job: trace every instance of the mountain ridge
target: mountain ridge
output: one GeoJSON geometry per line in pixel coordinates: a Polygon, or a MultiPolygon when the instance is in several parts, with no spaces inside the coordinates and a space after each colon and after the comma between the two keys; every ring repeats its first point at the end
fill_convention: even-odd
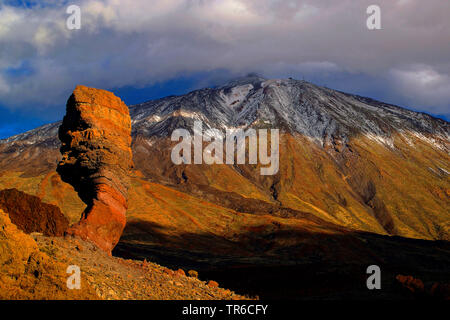
{"type": "MultiPolygon", "coordinates": [[[[324,105],[332,106],[336,93],[355,100],[348,103],[352,104],[359,100],[369,109],[374,107],[378,111],[383,110],[389,112],[389,116],[398,116],[397,121],[408,121],[410,125],[406,129],[415,129],[420,132],[430,133],[437,133],[444,139],[450,140],[450,126],[448,121],[434,117],[426,113],[413,111],[402,107],[357,95],[351,94],[314,85],[303,80],[284,79],[277,79],[269,80],[258,77],[254,78],[251,77],[233,81],[217,88],[210,88],[194,90],[184,95],[170,96],[133,105],[129,107],[133,122],[134,134],[144,126],[138,126],[146,119],[144,125],[152,127],[152,122],[159,123],[164,116],[169,118],[178,116],[186,118],[195,118],[199,120],[204,120],[208,128],[216,127],[224,129],[231,127],[250,127],[255,120],[266,121],[274,120],[277,115],[269,114],[255,114],[259,110],[245,110],[236,114],[235,107],[227,109],[223,108],[228,104],[238,101],[240,105],[263,89],[271,90],[275,86],[285,85],[292,86],[298,90],[297,94],[312,92],[315,100],[326,99],[324,105]],[[253,117],[242,124],[238,122],[242,115],[247,114],[253,112],[253,117]],[[223,92],[236,89],[238,91],[230,94],[236,99],[231,102],[224,100],[231,97],[223,92]],[[213,99],[214,104],[205,106],[205,98],[213,99]],[[258,115],[272,119],[254,118],[258,115]],[[216,110],[209,107],[218,107],[221,114],[216,110]],[[248,87],[261,85],[257,89],[248,87]],[[229,119],[224,119],[224,116],[229,116],[229,119]],[[433,132],[433,128],[438,130],[438,132],[433,132]],[[328,92],[328,96],[323,94],[328,92]]],[[[346,129],[352,125],[366,133],[373,134],[380,134],[381,138],[385,133],[379,125],[371,126],[362,126],[355,121],[344,123],[343,118],[349,113],[341,115],[337,113],[335,109],[327,109],[328,113],[333,113],[333,117],[327,117],[318,121],[315,117],[311,117],[310,121],[316,121],[316,125],[320,125],[329,120],[331,128],[321,128],[322,131],[313,130],[304,124],[300,126],[295,126],[292,121],[286,123],[295,131],[301,134],[305,134],[317,139],[322,134],[335,133],[334,122],[338,120],[339,124],[346,123],[346,129]]],[[[41,126],[29,131],[0,140],[1,144],[25,139],[38,135],[45,139],[54,135],[55,127],[60,123],[59,121],[41,126]]],[[[306,110],[305,114],[313,112],[309,105],[312,99],[298,100],[306,110]]],[[[317,117],[326,115],[323,109],[313,115],[317,117]]],[[[256,101],[259,108],[264,101],[256,101]]],[[[147,129],[148,134],[157,133],[162,130],[152,132],[147,129]]],[[[294,116],[295,112],[288,115],[294,116]]],[[[446,149],[450,150],[447,144],[446,149]]],[[[266,92],[262,94],[271,94],[266,92]]],[[[295,120],[299,120],[298,116],[295,120]]]]}
{"type": "MultiPolygon", "coordinates": [[[[450,186],[447,180],[449,173],[450,127],[447,121],[374,100],[313,85],[303,80],[283,79],[266,80],[256,76],[231,82],[220,87],[195,90],[185,95],[168,97],[131,106],[133,149],[137,176],[144,180],[162,184],[223,207],[253,214],[271,214],[283,217],[300,217],[307,213],[334,224],[371,232],[429,239],[446,239],[450,237],[450,214],[448,210],[450,186]],[[170,140],[171,131],[182,127],[191,131],[194,121],[203,121],[204,128],[232,129],[265,128],[281,128],[280,149],[280,173],[272,177],[259,177],[257,166],[226,165],[176,166],[171,163],[170,151],[174,144],[170,140]]],[[[0,170],[9,174],[16,172],[23,178],[30,179],[51,173],[59,159],[57,132],[60,122],[56,122],[1,141],[0,170]]],[[[49,199],[57,204],[62,200],[49,199]]],[[[12,186],[4,181],[3,186],[12,186]]]]}

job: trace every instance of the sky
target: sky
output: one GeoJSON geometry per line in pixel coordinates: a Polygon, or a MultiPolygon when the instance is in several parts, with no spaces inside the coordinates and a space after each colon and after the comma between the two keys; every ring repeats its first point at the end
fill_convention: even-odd
{"type": "Polygon", "coordinates": [[[298,78],[346,92],[358,94],[430,114],[450,120],[450,1],[437,0],[219,0],[93,0],[0,0],[0,138],[4,138],[63,118],[66,102],[77,83],[113,91],[129,105],[169,95],[186,93],[192,90],[215,85],[252,72],[268,78],[298,78]],[[366,25],[368,5],[377,4],[381,10],[381,30],[369,30],[366,25]],[[66,25],[68,5],[77,4],[81,10],[81,29],[69,30],[66,25]]]}

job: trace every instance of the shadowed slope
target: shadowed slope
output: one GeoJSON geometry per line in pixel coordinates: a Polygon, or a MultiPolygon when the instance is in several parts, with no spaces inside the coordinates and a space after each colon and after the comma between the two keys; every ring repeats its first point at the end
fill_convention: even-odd
{"type": "Polygon", "coordinates": [[[29,195],[16,189],[6,189],[1,191],[0,192],[0,208],[7,212],[13,223],[26,233],[37,232],[42,233],[47,236],[62,236],[68,227],[69,225],[68,219],[65,217],[57,206],[41,202],[39,197],[29,195]]]}

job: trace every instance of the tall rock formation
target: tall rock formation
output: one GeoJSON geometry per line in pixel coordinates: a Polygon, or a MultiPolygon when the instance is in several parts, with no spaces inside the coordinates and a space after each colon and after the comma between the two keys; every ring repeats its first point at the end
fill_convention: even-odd
{"type": "Polygon", "coordinates": [[[131,147],[131,122],[128,108],[121,99],[108,91],[81,86],[77,86],[67,103],[66,114],[59,129],[59,138],[63,144],[60,149],[63,159],[58,163],[57,171],[63,180],[73,186],[83,202],[87,204],[80,221],[68,229],[67,233],[95,243],[100,248],[110,253],[119,240],[126,223],[126,216],[129,181],[129,172],[133,165],[131,147]]]}

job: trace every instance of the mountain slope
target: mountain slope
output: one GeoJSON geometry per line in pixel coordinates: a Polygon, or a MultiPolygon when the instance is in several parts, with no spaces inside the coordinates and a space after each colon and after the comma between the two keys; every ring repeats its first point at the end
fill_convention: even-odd
{"type": "Polygon", "coordinates": [[[167,98],[142,104],[132,107],[135,159],[137,166],[147,178],[170,185],[228,207],[240,203],[236,209],[247,212],[279,212],[281,208],[311,213],[330,222],[362,230],[428,239],[448,239],[450,214],[449,209],[449,124],[445,121],[380,102],[319,87],[303,81],[289,80],[267,80],[259,78],[248,78],[214,89],[199,90],[184,96],[167,98]],[[278,128],[282,130],[280,152],[280,174],[274,177],[260,177],[255,166],[172,166],[169,156],[171,144],[167,138],[175,128],[191,129],[195,120],[202,120],[205,128],[231,129],[240,128],[278,128]],[[257,204],[247,198],[265,201],[257,204]]]}
{"type": "MultiPolygon", "coordinates": [[[[173,96],[130,107],[133,129],[133,153],[138,183],[139,179],[165,185],[177,192],[183,192],[223,208],[245,213],[295,218],[310,217],[356,230],[426,239],[450,239],[450,185],[448,177],[450,170],[450,127],[448,122],[391,105],[313,85],[304,81],[290,80],[268,80],[250,76],[217,88],[198,90],[182,96],[173,96]],[[174,165],[169,156],[174,143],[170,139],[171,132],[179,127],[192,131],[194,120],[203,120],[203,129],[214,128],[221,130],[241,128],[280,128],[280,172],[274,176],[259,176],[259,165],[174,165]]],[[[3,173],[0,182],[3,187],[17,187],[61,206],[64,212],[75,220],[81,205],[73,194],[72,188],[59,181],[53,171],[59,156],[57,134],[59,123],[53,123],[2,141],[1,145],[0,168],[3,173]]],[[[130,216],[135,214],[131,209],[130,216]]]]}

